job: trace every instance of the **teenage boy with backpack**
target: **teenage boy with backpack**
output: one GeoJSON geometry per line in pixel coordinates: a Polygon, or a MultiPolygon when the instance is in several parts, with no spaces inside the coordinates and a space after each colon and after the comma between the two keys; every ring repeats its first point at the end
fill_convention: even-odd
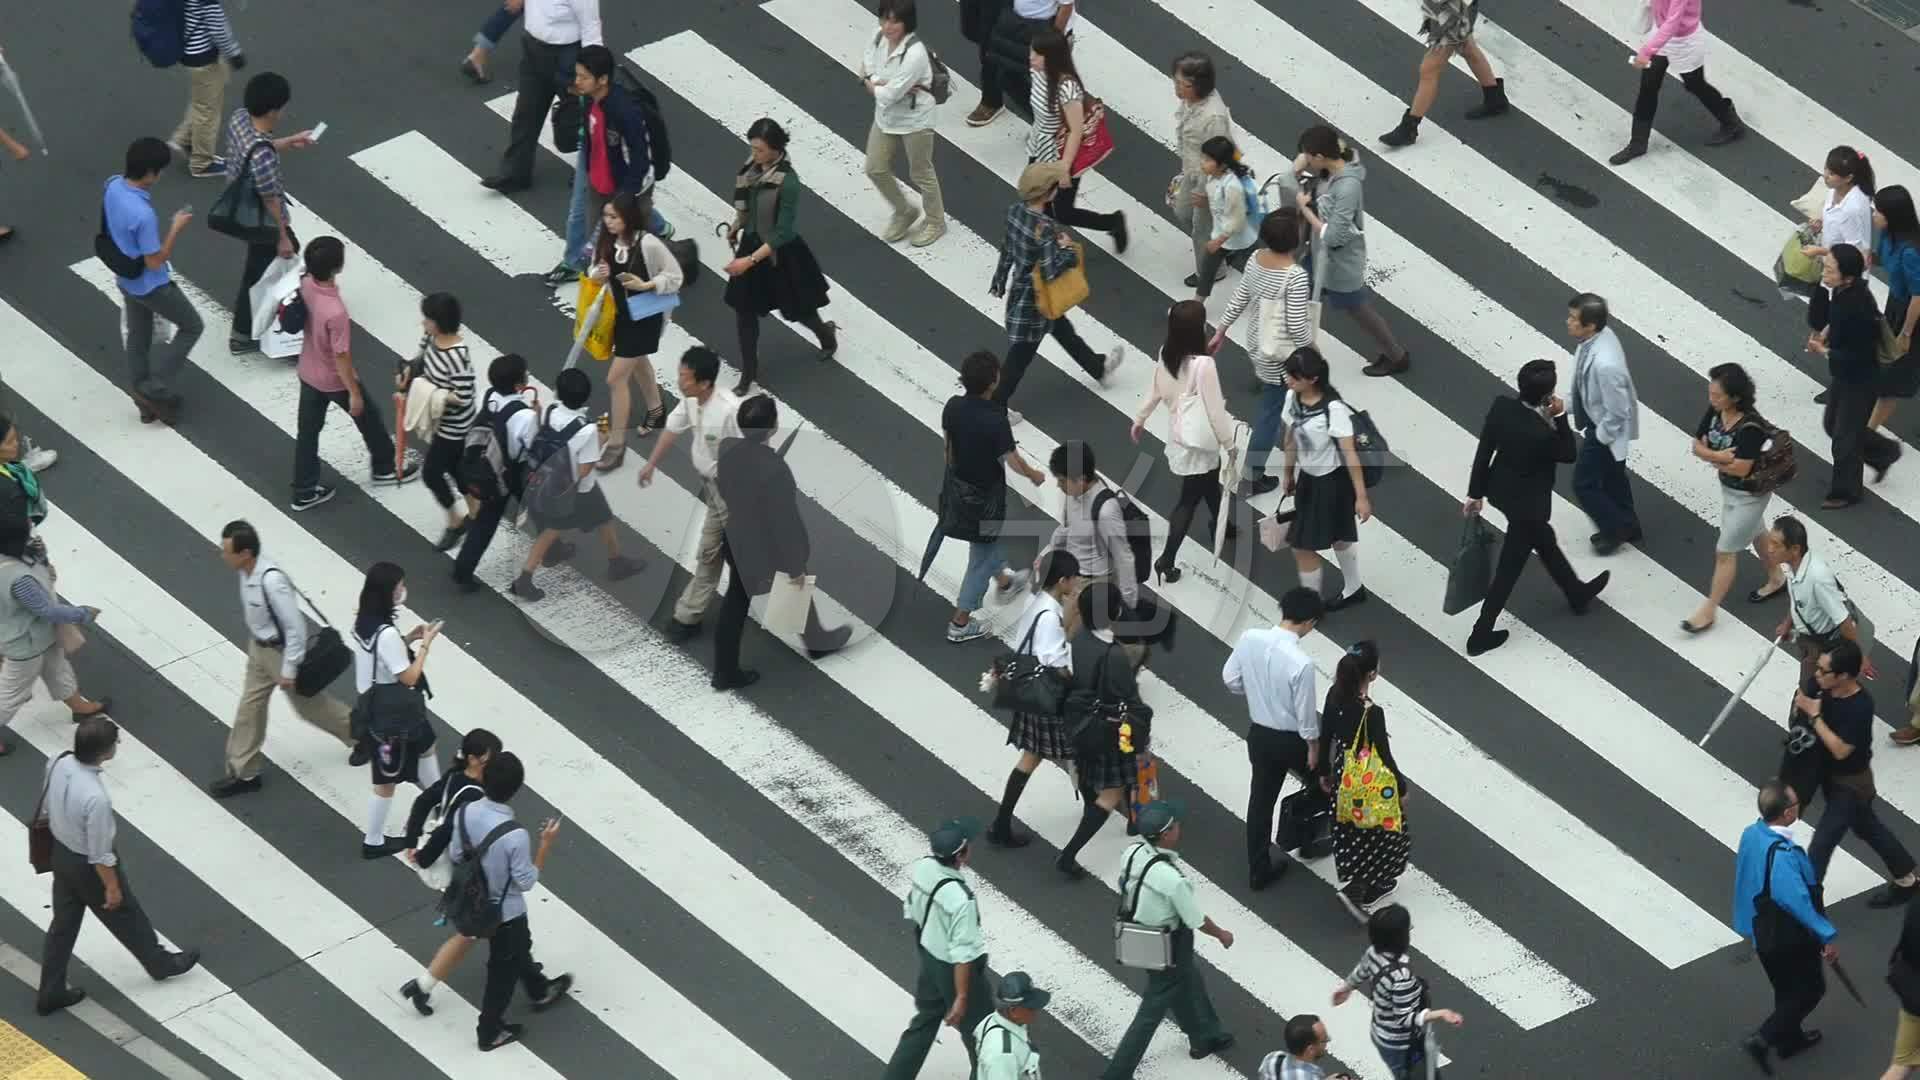
{"type": "Polygon", "coordinates": [[[534,602],[546,596],[533,582],[533,572],[543,565],[556,565],[573,557],[575,546],[559,538],[562,531],[597,531],[608,551],[608,578],[617,582],[644,570],[645,562],[622,555],[606,495],[597,486],[597,467],[602,450],[598,426],[585,411],[592,395],[592,382],[585,372],[575,367],[563,370],[555,380],[557,403],[548,405],[526,449],[524,502],[539,532],[521,572],[511,587],[513,594],[534,602]]]}
{"type": "Polygon", "coordinates": [[[494,359],[488,368],[488,386],[474,423],[469,430],[460,468],[460,483],[478,502],[456,558],[451,579],[465,591],[479,588],[473,572],[493,537],[510,501],[519,495],[523,487],[524,458],[538,423],[537,397],[528,384],[528,369],[524,357],[510,352],[494,359]]]}

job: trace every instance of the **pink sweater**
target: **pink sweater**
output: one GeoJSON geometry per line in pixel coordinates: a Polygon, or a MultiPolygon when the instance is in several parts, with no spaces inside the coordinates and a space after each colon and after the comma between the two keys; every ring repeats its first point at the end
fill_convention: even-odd
{"type": "Polygon", "coordinates": [[[1655,28],[1637,54],[1640,59],[1648,60],[1672,38],[1688,36],[1701,28],[1701,0],[1650,0],[1655,28]]]}

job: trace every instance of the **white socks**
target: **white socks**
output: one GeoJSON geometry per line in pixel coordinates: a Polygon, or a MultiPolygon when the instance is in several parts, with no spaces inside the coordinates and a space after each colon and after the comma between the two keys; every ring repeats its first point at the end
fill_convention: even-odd
{"type": "Polygon", "coordinates": [[[423,994],[430,994],[437,986],[439,981],[433,977],[429,971],[423,971],[423,973],[415,979],[415,983],[423,994]]]}
{"type": "Polygon", "coordinates": [[[1301,586],[1309,589],[1318,594],[1322,593],[1324,570],[1324,564],[1317,564],[1314,569],[1307,571],[1301,571],[1299,575],[1301,586]]]}
{"type": "Polygon", "coordinates": [[[1334,553],[1343,578],[1342,597],[1353,595],[1361,586],[1359,563],[1359,555],[1356,544],[1348,544],[1343,546],[1336,546],[1334,553]]]}
{"type": "Polygon", "coordinates": [[[441,775],[441,767],[439,761],[429,752],[423,754],[418,758],[416,774],[419,789],[424,790],[438,781],[441,775]]]}
{"type": "Polygon", "coordinates": [[[367,829],[363,841],[369,846],[378,847],[386,842],[385,830],[392,804],[392,797],[373,794],[370,799],[367,829]]]}

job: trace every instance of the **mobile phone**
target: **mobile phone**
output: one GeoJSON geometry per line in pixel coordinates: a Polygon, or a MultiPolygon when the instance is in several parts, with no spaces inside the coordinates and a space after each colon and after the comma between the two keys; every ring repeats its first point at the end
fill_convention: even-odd
{"type": "Polygon", "coordinates": [[[309,133],[309,139],[314,142],[319,141],[322,137],[327,128],[327,123],[321,122],[314,127],[309,133]]]}

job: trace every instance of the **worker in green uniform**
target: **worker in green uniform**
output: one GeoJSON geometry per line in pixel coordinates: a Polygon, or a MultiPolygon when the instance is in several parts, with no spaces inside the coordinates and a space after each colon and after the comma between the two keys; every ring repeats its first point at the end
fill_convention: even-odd
{"type": "Polygon", "coordinates": [[[930,833],[930,856],[915,862],[903,906],[905,919],[914,924],[919,970],[914,994],[916,1014],[903,1032],[884,1073],[883,1080],[915,1080],[943,1022],[959,1031],[971,1063],[978,1064],[974,1031],[991,1012],[991,990],[986,981],[986,952],[975,895],[961,872],[970,860],[970,842],[980,832],[980,823],[972,819],[954,819],[942,823],[930,833]]]}
{"type": "Polygon", "coordinates": [[[1028,1027],[1050,1000],[1050,993],[1036,986],[1025,972],[1010,972],[1000,979],[996,996],[998,1011],[983,1021],[974,1032],[979,1059],[972,1080],[1041,1080],[1040,1056],[1029,1035],[1028,1027]]]}
{"type": "Polygon", "coordinates": [[[1131,1080],[1154,1034],[1170,1010],[1189,1040],[1189,1056],[1198,1060],[1232,1047],[1235,1036],[1222,1030],[1194,955],[1194,930],[1213,937],[1230,949],[1235,937],[1202,914],[1195,901],[1192,883],[1184,876],[1176,850],[1181,840],[1184,807],[1176,801],[1155,801],[1138,814],[1139,839],[1127,849],[1119,886],[1123,898],[1131,897],[1138,883],[1138,900],[1131,921],[1140,925],[1172,929],[1172,963],[1166,970],[1148,972],[1139,1008],[1100,1080],[1131,1080]]]}

